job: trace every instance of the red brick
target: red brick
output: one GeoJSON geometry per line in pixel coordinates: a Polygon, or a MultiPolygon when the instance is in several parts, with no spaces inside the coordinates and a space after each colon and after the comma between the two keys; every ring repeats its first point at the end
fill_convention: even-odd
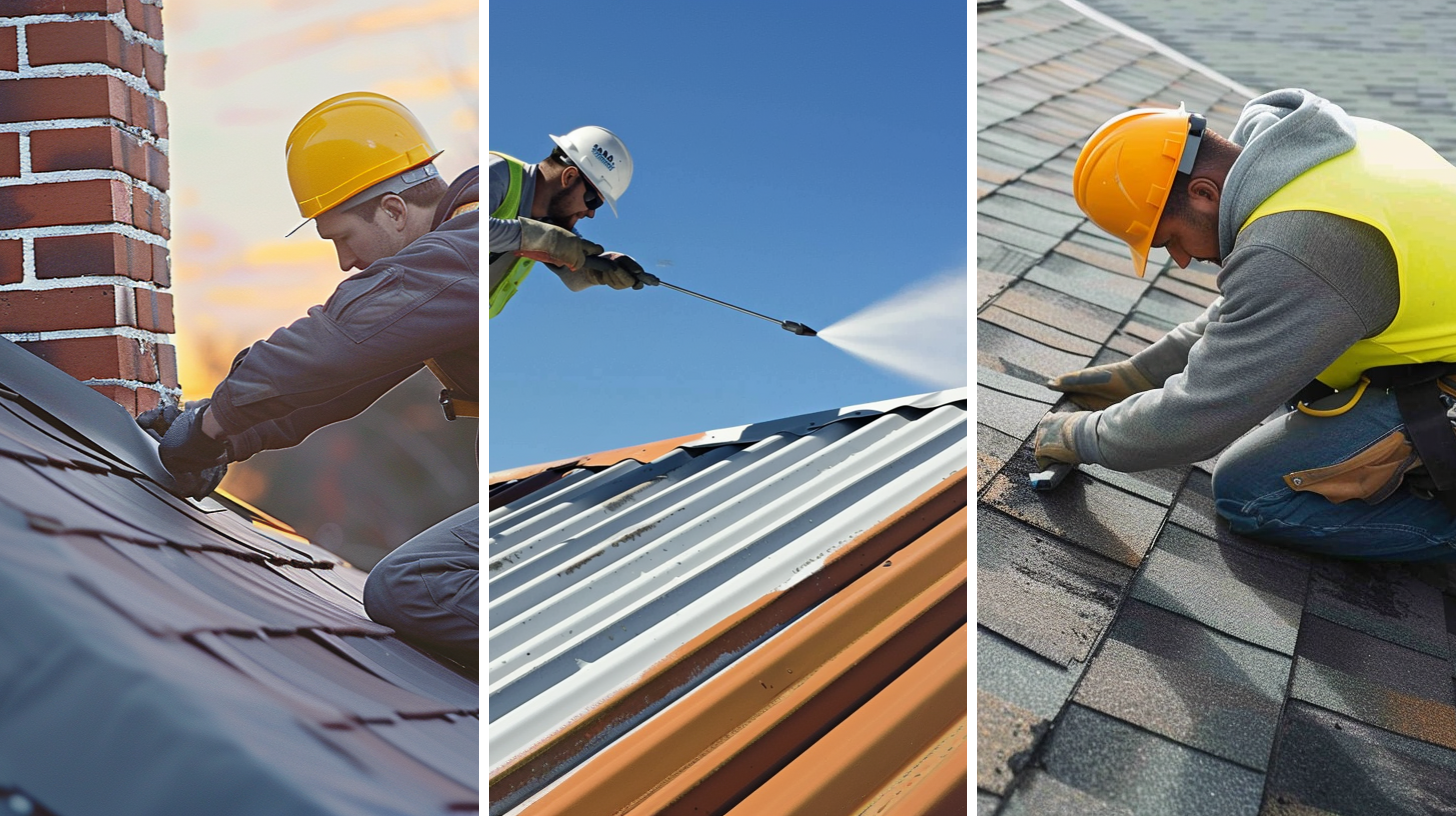
{"type": "Polygon", "coordinates": [[[140,388],[136,390],[137,408],[137,415],[157,407],[160,405],[160,395],[157,391],[147,388],[140,388]]]}
{"type": "Polygon", "coordinates": [[[122,182],[110,180],[79,181],[0,187],[0,230],[42,226],[69,225],[119,222],[133,224],[133,214],[128,189],[122,182]]]}
{"type": "Polygon", "coordinates": [[[143,73],[143,45],[125,40],[120,29],[107,20],[82,20],[84,21],[37,23],[25,27],[29,63],[33,66],[65,64],[101,63],[140,77],[143,73]]]}
{"type": "Polygon", "coordinates": [[[166,157],[153,146],[116,127],[102,126],[32,131],[31,136],[31,169],[36,172],[82,169],[115,169],[165,190],[169,183],[166,157]]]}
{"type": "Polygon", "coordinates": [[[135,226],[166,238],[170,238],[169,223],[169,208],[166,196],[155,197],[143,189],[132,189],[132,222],[135,226]]]}
{"type": "Polygon", "coordinates": [[[0,284],[19,283],[23,278],[23,242],[19,240],[5,240],[0,242],[0,284]]]}
{"type": "Polygon", "coordinates": [[[146,289],[135,289],[137,326],[144,330],[165,333],[175,333],[173,297],[169,292],[146,289]]]}
{"type": "Polygon", "coordinates": [[[153,244],[152,276],[152,280],[159,285],[165,287],[170,286],[170,272],[169,251],[165,246],[153,244]]]}
{"type": "Polygon", "coordinates": [[[26,342],[21,344],[26,349],[78,379],[122,379],[157,382],[158,369],[156,362],[138,340],[118,336],[73,338],[26,342]]]}
{"type": "Polygon", "coordinates": [[[142,51],[143,64],[145,71],[145,77],[151,87],[158,91],[165,90],[165,66],[166,56],[155,49],[148,46],[143,46],[142,51]]]}
{"type": "Polygon", "coordinates": [[[89,12],[97,12],[109,14],[122,10],[123,4],[122,0],[0,0],[0,17],[15,17],[32,15],[89,12]]]}
{"type": "Polygon", "coordinates": [[[144,4],[137,0],[125,0],[126,17],[134,29],[143,32],[153,39],[163,39],[161,7],[154,5],[144,4]]]}
{"type": "Polygon", "coordinates": [[[44,279],[96,275],[124,275],[137,280],[151,280],[155,279],[157,255],[153,245],[113,233],[41,237],[35,239],[35,263],[37,277],[44,279]]]}
{"type": "Polygon", "coordinates": [[[9,71],[18,71],[19,67],[18,54],[18,27],[7,27],[0,30],[0,70],[9,71]]]}
{"type": "Polygon", "coordinates": [[[147,98],[115,76],[90,76],[28,78],[0,82],[0,122],[25,122],[66,118],[110,117],[163,136],[167,135],[165,105],[158,100],[147,98]]]}
{"type": "Polygon", "coordinates": [[[133,416],[140,414],[137,390],[126,386],[110,385],[101,385],[87,384],[92,388],[113,401],[118,403],[133,416]]]}
{"type": "Polygon", "coordinates": [[[0,332],[18,332],[110,327],[135,324],[131,291],[107,285],[36,291],[9,290],[0,292],[0,332]]]}
{"type": "Polygon", "coordinates": [[[18,177],[21,173],[19,146],[19,133],[0,133],[0,176],[18,177]]]}
{"type": "Polygon", "coordinates": [[[163,385],[172,388],[179,388],[177,361],[175,347],[169,343],[158,343],[154,347],[156,362],[158,368],[160,381],[163,385]]]}

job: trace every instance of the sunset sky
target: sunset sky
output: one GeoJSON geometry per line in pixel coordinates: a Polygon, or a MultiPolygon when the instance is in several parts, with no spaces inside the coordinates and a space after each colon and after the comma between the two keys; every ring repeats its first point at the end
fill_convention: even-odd
{"type": "Polygon", "coordinates": [[[191,0],[164,6],[171,174],[172,266],[180,376],[186,400],[208,396],[237,351],[304,314],[308,306],[322,302],[342,278],[330,243],[319,240],[311,225],[284,239],[301,220],[288,188],[283,159],[285,138],[298,119],[319,101],[346,91],[367,90],[392,96],[414,111],[444,153],[436,163],[447,180],[478,163],[479,102],[478,3],[474,0],[427,0],[406,5],[395,0],[191,0]]]}

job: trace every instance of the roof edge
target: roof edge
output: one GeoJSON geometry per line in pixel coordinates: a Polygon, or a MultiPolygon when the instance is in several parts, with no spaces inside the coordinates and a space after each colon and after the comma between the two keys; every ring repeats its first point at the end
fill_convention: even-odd
{"type": "Polygon", "coordinates": [[[1151,47],[1163,55],[1186,67],[1197,71],[1212,79],[1249,98],[1258,97],[1259,93],[1158,40],[1082,3],[1078,0],[1059,0],[1064,4],[1096,22],[1115,31],[1119,34],[1151,47]]]}
{"type": "Polygon", "coordinates": [[[837,421],[888,413],[901,408],[929,409],[967,400],[967,387],[957,388],[809,413],[786,418],[720,429],[633,446],[500,471],[488,475],[488,485],[493,486],[554,470],[566,470],[582,467],[607,467],[629,459],[647,463],[677,448],[704,448],[729,444],[749,444],[782,433],[802,435],[837,421]]]}

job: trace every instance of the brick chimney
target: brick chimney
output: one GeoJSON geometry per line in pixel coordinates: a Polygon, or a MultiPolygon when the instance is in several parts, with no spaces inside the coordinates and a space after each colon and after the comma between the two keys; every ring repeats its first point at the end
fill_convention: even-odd
{"type": "Polygon", "coordinates": [[[167,131],[166,110],[161,98],[164,62],[160,0],[0,0],[0,333],[79,379],[136,414],[178,397],[172,297],[170,293],[167,131]]]}

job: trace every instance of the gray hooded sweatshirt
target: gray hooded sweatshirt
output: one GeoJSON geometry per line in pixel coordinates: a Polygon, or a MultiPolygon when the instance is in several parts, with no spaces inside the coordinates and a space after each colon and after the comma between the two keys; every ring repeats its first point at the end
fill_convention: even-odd
{"type": "Polygon", "coordinates": [[[1201,461],[1215,454],[1283,405],[1358,340],[1378,335],[1394,320],[1400,300],[1396,261],[1388,241],[1373,227],[1325,212],[1297,211],[1264,216],[1240,232],[1239,227],[1268,197],[1308,169],[1354,148],[1356,128],[1342,108],[1308,91],[1288,88],[1263,95],[1247,103],[1229,140],[1243,148],[1223,185],[1219,215],[1219,237],[1222,268],[1217,280],[1221,295],[1197,320],[1181,325],[1131,360],[1159,389],[1136,394],[1079,426],[1078,447],[1090,461],[1125,472],[1201,461]]]}

